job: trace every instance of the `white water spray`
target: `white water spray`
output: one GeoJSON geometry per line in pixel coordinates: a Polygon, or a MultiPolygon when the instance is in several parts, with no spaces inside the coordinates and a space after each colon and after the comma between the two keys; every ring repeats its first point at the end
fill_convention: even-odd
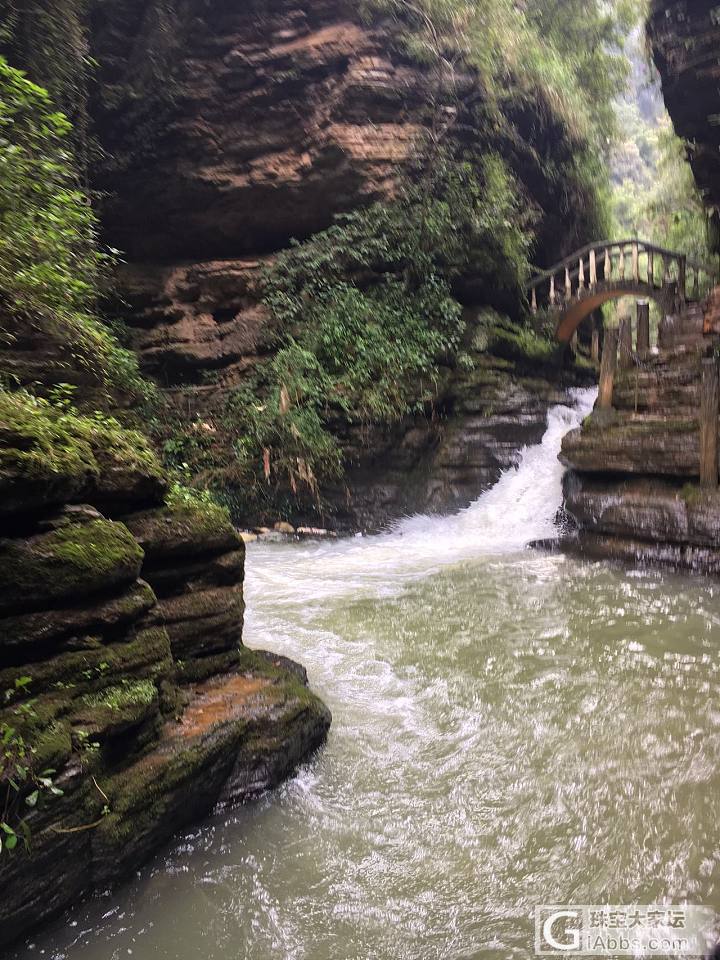
{"type": "Polygon", "coordinates": [[[282,549],[274,545],[257,545],[249,552],[248,587],[252,603],[262,604],[264,597],[295,602],[311,594],[314,599],[355,593],[391,593],[404,581],[425,576],[444,566],[487,555],[506,554],[522,550],[529,542],[554,536],[554,520],[562,501],[562,478],[564,470],[558,459],[562,437],[579,424],[592,408],[596,390],[572,390],[573,406],[558,405],[549,409],[547,430],[540,444],[522,449],[517,466],[507,469],[496,484],[465,509],[452,516],[415,516],[399,521],[389,533],[282,549]]]}
{"type": "Polygon", "coordinates": [[[523,549],[530,540],[550,535],[561,498],[562,467],[556,459],[562,436],[588,411],[593,395],[582,391],[574,408],[553,407],[542,443],[522,451],[518,466],[456,517],[411,517],[388,534],[323,543],[253,544],[248,565],[251,598],[243,637],[248,646],[274,650],[305,663],[312,686],[334,711],[326,747],[278,791],[189,829],[126,887],[107,891],[74,911],[74,918],[15,959],[100,960],[132,955],[236,960],[239,952],[256,960],[352,960],[435,960],[439,957],[524,957],[533,944],[532,909],[536,903],[637,901],[647,896],[649,878],[668,903],[692,893],[699,901],[717,905],[720,727],[711,702],[718,671],[708,652],[720,615],[717,585],[702,578],[674,578],[655,572],[634,579],[613,568],[523,549]]]}

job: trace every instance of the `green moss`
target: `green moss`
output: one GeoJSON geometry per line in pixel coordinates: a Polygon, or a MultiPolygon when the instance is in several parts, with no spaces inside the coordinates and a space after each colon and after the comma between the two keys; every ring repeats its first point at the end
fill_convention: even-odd
{"type": "Polygon", "coordinates": [[[24,391],[12,393],[0,388],[0,470],[13,469],[28,477],[43,477],[53,474],[61,474],[82,481],[87,475],[97,475],[98,470],[88,438],[72,428],[73,424],[64,417],[60,410],[24,391]]]}
{"type": "Polygon", "coordinates": [[[189,532],[198,539],[213,538],[223,534],[233,532],[228,509],[217,502],[208,491],[195,490],[176,483],[171,486],[166,498],[166,506],[175,519],[188,528],[189,532]]]}
{"type": "Polygon", "coordinates": [[[109,468],[161,479],[162,473],[160,466],[146,439],[139,432],[124,429],[116,419],[102,415],[81,416],[66,404],[54,404],[22,390],[15,392],[0,389],[0,487],[31,481],[62,485],[69,496],[100,478],[109,468]]]}
{"type": "Polygon", "coordinates": [[[59,770],[66,764],[72,754],[72,739],[69,725],[65,722],[54,722],[40,734],[35,742],[34,766],[38,770],[52,769],[59,770]]]}
{"type": "MultiPolygon", "coordinates": [[[[94,692],[108,685],[112,679],[116,684],[120,678],[159,678],[172,672],[172,664],[168,634],[164,627],[153,627],[136,632],[129,641],[108,645],[98,644],[95,649],[68,652],[32,665],[32,696],[54,691],[68,699],[68,695],[75,697],[94,692]]],[[[28,666],[6,668],[0,672],[0,690],[12,688],[16,679],[28,673],[28,666]]]]}
{"type": "Polygon", "coordinates": [[[87,573],[100,570],[110,573],[120,565],[128,563],[141,563],[143,555],[142,550],[124,525],[104,520],[95,520],[84,524],[75,524],[61,528],[51,534],[52,543],[44,543],[44,549],[49,550],[53,558],[87,573]]]}
{"type": "Polygon", "coordinates": [[[588,432],[596,431],[617,426],[621,421],[621,416],[617,410],[610,408],[608,409],[596,409],[583,419],[582,424],[583,431],[588,432]]]}
{"type": "Polygon", "coordinates": [[[697,506],[703,497],[703,492],[697,484],[687,483],[680,489],[680,497],[685,503],[687,507],[692,507],[697,506]]]}
{"type": "Polygon", "coordinates": [[[71,523],[27,541],[6,541],[0,551],[0,608],[15,608],[23,604],[29,605],[78,594],[90,593],[106,587],[133,580],[139,574],[144,552],[124,525],[103,519],[98,519],[83,523],[71,523]]]}
{"type": "Polygon", "coordinates": [[[177,682],[181,684],[199,683],[213,676],[226,673],[238,668],[241,661],[240,649],[236,648],[231,651],[209,656],[191,658],[176,661],[176,674],[177,682]]]}
{"type": "Polygon", "coordinates": [[[692,433],[696,432],[698,428],[697,421],[690,418],[684,419],[666,419],[659,421],[635,421],[628,423],[620,423],[615,427],[616,431],[625,433],[629,436],[635,436],[660,435],[669,433],[673,434],[692,433]]]}
{"type": "Polygon", "coordinates": [[[583,420],[583,430],[587,432],[595,432],[606,431],[611,432],[615,436],[637,437],[642,438],[655,435],[691,433],[698,431],[697,421],[691,418],[680,418],[656,420],[651,419],[633,420],[626,419],[622,413],[614,409],[594,411],[583,420]]]}
{"type": "Polygon", "coordinates": [[[493,327],[489,332],[489,349],[503,358],[516,361],[525,362],[534,367],[558,363],[562,349],[559,345],[539,336],[528,328],[521,328],[509,329],[505,325],[493,327]]]}

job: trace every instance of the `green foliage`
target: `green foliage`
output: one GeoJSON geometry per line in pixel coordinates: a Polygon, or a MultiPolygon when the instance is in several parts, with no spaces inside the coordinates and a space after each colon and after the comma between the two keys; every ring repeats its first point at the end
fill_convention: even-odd
{"type": "MultiPolygon", "coordinates": [[[[562,63],[566,74],[565,81],[570,83],[571,96],[578,100],[595,134],[588,138],[601,155],[606,155],[608,141],[613,139],[617,132],[614,104],[618,91],[624,88],[628,74],[628,62],[624,54],[626,38],[632,25],[642,17],[642,7],[634,0],[615,0],[609,3],[596,0],[537,0],[527,6],[527,17],[535,26],[539,35],[562,63]]],[[[567,106],[575,109],[568,99],[567,106]]]]}
{"type": "Polygon", "coordinates": [[[149,705],[157,698],[157,689],[152,680],[147,679],[135,681],[124,680],[119,684],[108,688],[97,694],[87,694],[81,700],[86,706],[104,708],[119,711],[128,706],[135,705],[149,705]]]}
{"type": "MultiPolygon", "coordinates": [[[[40,795],[46,793],[52,796],[61,796],[63,792],[53,784],[52,776],[56,771],[49,769],[38,772],[35,763],[36,748],[27,740],[22,728],[35,719],[34,700],[25,700],[11,710],[10,715],[0,721],[0,854],[13,852],[20,841],[29,849],[31,836],[26,814],[37,805],[40,795]]],[[[13,687],[5,691],[4,697],[6,704],[20,697],[25,697],[32,678],[24,676],[16,679],[13,687]]]]}
{"type": "MultiPolygon", "coordinates": [[[[606,161],[617,130],[613,100],[625,84],[629,66],[623,47],[631,24],[643,19],[643,0],[540,0],[520,5],[512,0],[365,0],[362,7],[369,17],[388,16],[397,22],[406,54],[435,70],[437,85],[433,106],[452,101],[454,91],[460,106],[456,119],[471,101],[473,112],[481,115],[480,125],[508,157],[518,150],[518,167],[527,183],[547,182],[554,197],[554,211],[564,221],[568,236],[565,248],[610,232],[610,194],[606,161]],[[478,101],[477,86],[460,93],[469,65],[475,68],[483,98],[478,101]]],[[[432,137],[441,140],[454,121],[433,123],[432,137]]]]}
{"type": "Polygon", "coordinates": [[[498,157],[491,155],[481,160],[479,179],[468,164],[439,162],[415,184],[407,186],[395,202],[380,204],[343,216],[331,228],[281,255],[267,277],[266,301],[284,337],[274,358],[262,369],[256,382],[235,394],[228,407],[228,420],[241,430],[235,448],[240,469],[255,482],[288,483],[294,493],[302,485],[317,496],[319,480],[342,474],[342,457],[331,425],[337,416],[355,423],[390,422],[433,401],[439,365],[450,363],[459,346],[463,327],[460,304],[452,297],[451,280],[467,270],[517,294],[528,271],[528,252],[531,236],[513,180],[498,157]]]}
{"type": "Polygon", "coordinates": [[[86,195],[78,188],[73,155],[67,142],[71,127],[65,116],[55,110],[48,94],[0,56],[0,306],[0,340],[11,346],[19,328],[32,326],[71,352],[74,363],[99,383],[137,395],[145,392],[133,354],[120,348],[108,329],[92,315],[107,256],[98,252],[96,220],[86,195]]]}
{"type": "Polygon", "coordinates": [[[659,130],[657,140],[658,155],[657,174],[653,188],[649,192],[643,205],[651,240],[669,248],[687,253],[690,258],[706,262],[712,262],[711,251],[708,241],[706,212],[686,156],[686,147],[668,126],[659,130]]]}
{"type": "Polygon", "coordinates": [[[194,532],[198,539],[215,535],[224,531],[230,526],[230,519],[227,507],[218,502],[217,495],[210,490],[190,488],[176,481],[171,485],[166,498],[166,507],[177,518],[181,518],[194,532]]]}
{"type": "Polygon", "coordinates": [[[40,398],[24,390],[11,392],[0,388],[0,476],[3,470],[18,472],[29,479],[45,479],[50,483],[54,477],[64,477],[81,483],[87,478],[98,477],[102,469],[115,465],[129,471],[160,477],[160,467],[145,437],[136,431],[126,429],[114,418],[99,412],[85,416],[79,415],[71,404],[72,389],[62,384],[52,399],[40,398]]]}
{"type": "Polygon", "coordinates": [[[89,0],[0,0],[0,46],[9,53],[8,59],[25,69],[33,79],[47,89],[54,100],[84,135],[87,124],[86,109],[89,76],[94,64],[88,53],[87,22],[89,0]]]}
{"type": "Polygon", "coordinates": [[[439,63],[451,72],[460,59],[476,68],[489,99],[499,105],[509,101],[529,100],[537,109],[543,106],[562,122],[577,140],[590,142],[603,152],[614,129],[612,101],[625,77],[628,65],[621,52],[629,24],[642,13],[634,0],[538,0],[522,6],[510,0],[365,0],[363,7],[368,15],[388,14],[406,25],[405,42],[407,52],[426,64],[439,63]]]}
{"type": "Polygon", "coordinates": [[[32,310],[61,312],[82,308],[92,294],[98,267],[97,260],[91,253],[94,223],[88,207],[80,193],[75,189],[70,157],[65,148],[65,141],[71,128],[65,116],[53,110],[49,95],[0,58],[0,161],[2,172],[0,179],[0,208],[2,229],[0,237],[0,282],[3,292],[21,306],[32,310]]]}
{"type": "Polygon", "coordinates": [[[562,349],[554,338],[550,339],[539,335],[529,328],[518,328],[510,329],[499,326],[494,328],[492,332],[493,342],[493,353],[502,358],[520,361],[529,367],[539,370],[544,366],[559,362],[559,357],[562,349]]]}
{"type": "Polygon", "coordinates": [[[658,81],[651,80],[638,36],[634,36],[629,47],[633,60],[633,74],[631,88],[616,104],[622,134],[613,150],[613,207],[615,222],[615,234],[619,237],[637,236],[654,242],[660,246],[685,253],[691,258],[703,262],[711,262],[711,251],[708,239],[706,213],[687,159],[686,146],[675,134],[662,102],[658,81]]]}

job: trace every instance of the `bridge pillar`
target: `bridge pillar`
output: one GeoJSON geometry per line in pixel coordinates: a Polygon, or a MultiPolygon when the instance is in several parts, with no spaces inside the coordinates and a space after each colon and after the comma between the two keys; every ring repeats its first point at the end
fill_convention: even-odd
{"type": "Polygon", "coordinates": [[[611,326],[605,332],[600,374],[598,398],[597,404],[599,409],[612,409],[612,404],[614,378],[617,364],[618,336],[619,332],[617,328],[611,326]]]}
{"type": "Polygon", "coordinates": [[[700,482],[702,486],[715,489],[718,485],[718,417],[720,406],[720,380],[717,360],[713,358],[705,358],[702,362],[700,425],[700,482]]]}
{"type": "Polygon", "coordinates": [[[619,348],[620,350],[619,363],[621,369],[628,369],[633,365],[632,334],[631,316],[623,316],[619,322],[619,348]]]}
{"type": "Polygon", "coordinates": [[[650,305],[648,301],[637,301],[637,321],[636,344],[636,350],[639,356],[646,356],[650,349],[650,305]]]}
{"type": "Polygon", "coordinates": [[[600,355],[600,332],[598,324],[596,320],[594,320],[592,329],[591,350],[591,359],[593,363],[597,365],[599,363],[600,355]]]}
{"type": "Polygon", "coordinates": [[[686,300],[687,264],[687,257],[684,255],[678,258],[678,279],[677,283],[678,291],[678,295],[680,307],[684,307],[686,300]]]}

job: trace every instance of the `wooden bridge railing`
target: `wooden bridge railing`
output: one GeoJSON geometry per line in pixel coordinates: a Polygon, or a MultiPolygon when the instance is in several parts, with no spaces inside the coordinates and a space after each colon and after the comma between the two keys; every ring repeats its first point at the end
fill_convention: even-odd
{"type": "Polygon", "coordinates": [[[718,272],[715,268],[688,258],[683,254],[669,250],[636,238],[626,240],[597,242],[589,244],[535,277],[528,285],[531,308],[536,313],[539,303],[546,304],[552,310],[561,310],[572,302],[591,294],[600,288],[602,284],[636,285],[640,288],[662,291],[672,287],[682,303],[688,298],[688,289],[693,299],[698,299],[717,280],[718,272]]]}

